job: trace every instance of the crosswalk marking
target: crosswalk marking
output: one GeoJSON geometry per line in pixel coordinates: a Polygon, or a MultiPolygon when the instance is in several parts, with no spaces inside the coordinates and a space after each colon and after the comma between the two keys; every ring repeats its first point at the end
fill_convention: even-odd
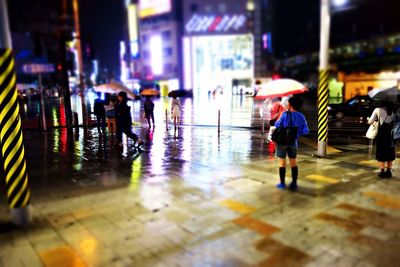
{"type": "Polygon", "coordinates": [[[310,174],[312,175],[308,175],[305,177],[306,179],[318,182],[322,182],[330,184],[336,184],[340,182],[339,180],[332,178],[320,175],[314,174],[310,174]]]}

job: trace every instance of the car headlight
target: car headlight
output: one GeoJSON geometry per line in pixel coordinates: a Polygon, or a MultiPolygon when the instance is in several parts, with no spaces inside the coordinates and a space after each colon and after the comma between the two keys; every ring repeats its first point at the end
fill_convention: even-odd
{"type": "Polygon", "coordinates": [[[328,107],[328,111],[332,109],[329,105],[328,107]]]}

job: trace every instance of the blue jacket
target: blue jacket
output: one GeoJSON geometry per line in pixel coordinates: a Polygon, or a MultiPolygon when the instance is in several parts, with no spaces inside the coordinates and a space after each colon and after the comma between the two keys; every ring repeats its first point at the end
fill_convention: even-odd
{"type": "MultiPolygon", "coordinates": [[[[309,133],[309,129],[304,115],[301,113],[297,111],[291,111],[291,127],[297,127],[297,133],[296,144],[297,146],[297,141],[300,136],[306,135],[309,133]]],[[[281,116],[279,120],[275,123],[275,127],[277,128],[281,126],[287,128],[285,127],[289,127],[289,120],[290,122],[289,116],[289,112],[285,111],[281,116]]]]}

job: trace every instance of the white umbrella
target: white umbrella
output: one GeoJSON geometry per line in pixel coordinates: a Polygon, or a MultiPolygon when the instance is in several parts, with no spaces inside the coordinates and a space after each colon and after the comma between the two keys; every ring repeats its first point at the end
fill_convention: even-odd
{"type": "Polygon", "coordinates": [[[122,84],[118,83],[110,83],[108,84],[104,84],[94,87],[94,91],[99,92],[105,93],[116,94],[122,91],[123,92],[127,93],[128,97],[132,99],[135,99],[136,96],[129,88],[122,84]]]}
{"type": "Polygon", "coordinates": [[[258,92],[255,98],[256,100],[260,100],[268,98],[280,97],[303,93],[307,91],[308,89],[301,83],[295,80],[289,79],[281,79],[277,80],[274,80],[262,85],[262,89],[258,92]]]}

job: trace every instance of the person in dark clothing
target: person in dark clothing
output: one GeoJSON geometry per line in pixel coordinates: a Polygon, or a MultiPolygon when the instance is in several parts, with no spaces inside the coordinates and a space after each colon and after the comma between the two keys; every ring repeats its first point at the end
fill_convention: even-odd
{"type": "Polygon", "coordinates": [[[97,124],[97,129],[99,134],[105,134],[106,122],[106,113],[104,105],[104,101],[101,98],[101,93],[97,93],[98,97],[94,102],[94,113],[96,117],[97,124]]]}
{"type": "Polygon", "coordinates": [[[392,131],[396,117],[395,111],[392,103],[386,102],[383,107],[377,108],[374,110],[369,120],[369,124],[371,124],[375,121],[379,121],[378,133],[376,137],[376,159],[379,163],[380,171],[381,172],[377,175],[381,178],[390,178],[393,176],[391,171],[393,163],[396,157],[395,152],[395,146],[394,141],[392,135],[392,131]],[[386,172],[385,169],[385,162],[386,164],[386,172]]]}
{"type": "Polygon", "coordinates": [[[151,127],[151,120],[153,124],[153,127],[155,127],[154,120],[154,104],[150,98],[151,97],[147,97],[145,102],[144,104],[144,108],[145,116],[148,122],[149,128],[151,127]]]}
{"type": "Polygon", "coordinates": [[[131,127],[132,123],[132,119],[130,113],[130,108],[127,104],[127,94],[124,92],[120,92],[118,95],[118,101],[115,107],[116,124],[117,128],[117,134],[118,146],[121,147],[122,145],[122,134],[124,133],[130,138],[134,141],[134,143],[138,142],[138,147],[143,144],[142,143],[141,139],[140,141],[137,135],[133,133],[131,127]]]}

